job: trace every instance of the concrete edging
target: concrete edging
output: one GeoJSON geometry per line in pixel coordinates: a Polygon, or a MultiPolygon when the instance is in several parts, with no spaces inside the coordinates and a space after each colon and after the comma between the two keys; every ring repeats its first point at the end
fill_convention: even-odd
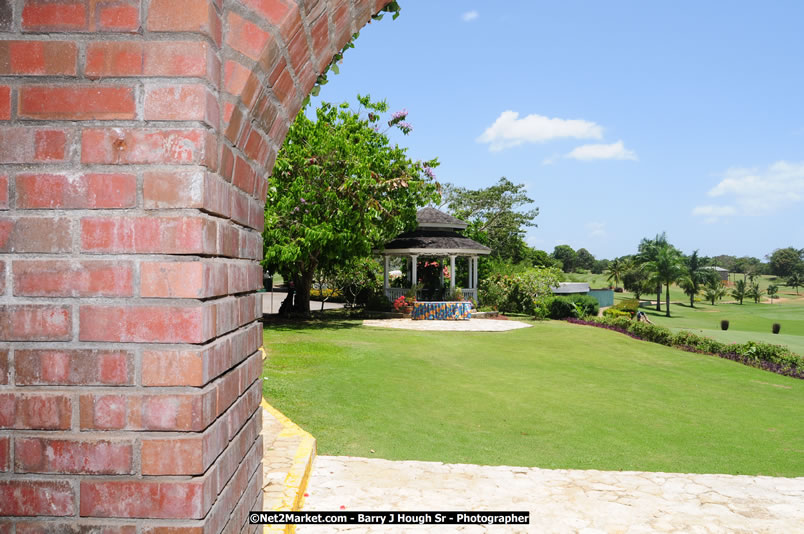
{"type": "MultiPolygon", "coordinates": [[[[269,511],[298,511],[303,507],[304,494],[307,487],[316,453],[316,440],[312,435],[301,428],[262,398],[261,403],[261,408],[280,423],[282,428],[277,437],[284,439],[299,439],[292,461],[284,480],[284,488],[280,501],[272,503],[268,502],[264,503],[264,510],[269,511]]],[[[265,525],[262,534],[295,533],[295,525],[290,524],[286,525],[265,525]]],[[[264,361],[266,355],[265,350],[261,347],[264,361]]]]}

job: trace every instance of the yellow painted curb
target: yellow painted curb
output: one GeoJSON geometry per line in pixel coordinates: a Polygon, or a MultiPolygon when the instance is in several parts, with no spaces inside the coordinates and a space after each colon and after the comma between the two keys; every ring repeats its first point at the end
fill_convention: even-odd
{"type": "MultiPolygon", "coordinates": [[[[274,511],[298,511],[302,509],[305,490],[306,490],[316,452],[316,442],[313,436],[299,427],[283,414],[267,403],[263,397],[261,407],[280,422],[282,429],[279,435],[283,437],[297,437],[301,438],[293,459],[293,463],[284,480],[284,492],[280,503],[273,508],[274,511]]],[[[295,533],[295,525],[266,525],[263,530],[263,534],[295,533]]]]}

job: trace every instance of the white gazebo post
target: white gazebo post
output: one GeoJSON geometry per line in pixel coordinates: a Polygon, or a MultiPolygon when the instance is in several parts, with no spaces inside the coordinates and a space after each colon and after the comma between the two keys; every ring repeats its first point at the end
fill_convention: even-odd
{"type": "Polygon", "coordinates": [[[473,284],[473,272],[474,264],[471,257],[467,257],[468,274],[468,278],[467,289],[472,289],[473,287],[472,282],[473,284]]]}
{"type": "Polygon", "coordinates": [[[472,259],[473,268],[472,269],[472,276],[473,280],[472,281],[473,289],[477,289],[478,287],[478,258],[479,257],[476,256],[472,257],[472,259]]]}
{"type": "Polygon", "coordinates": [[[417,283],[418,278],[417,277],[417,261],[418,255],[414,254],[410,254],[411,262],[411,288],[415,287],[417,283]]]}
{"type": "Polygon", "coordinates": [[[450,292],[454,291],[455,285],[455,260],[456,256],[454,255],[450,255],[450,292]]]}
{"type": "Polygon", "coordinates": [[[383,278],[385,291],[387,294],[387,289],[389,289],[389,256],[386,254],[383,255],[384,259],[384,280],[383,278]]]}

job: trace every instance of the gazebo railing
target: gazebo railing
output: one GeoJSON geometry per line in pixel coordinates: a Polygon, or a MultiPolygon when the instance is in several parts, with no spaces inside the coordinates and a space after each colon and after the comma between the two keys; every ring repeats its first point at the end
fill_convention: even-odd
{"type": "MultiPolygon", "coordinates": [[[[409,288],[394,288],[385,288],[386,297],[392,302],[401,296],[405,296],[410,290],[409,288]]],[[[477,303],[477,289],[467,289],[461,288],[464,299],[468,299],[472,298],[477,303]]],[[[424,291],[419,291],[416,298],[428,300],[432,295],[426,295],[424,291]]]]}

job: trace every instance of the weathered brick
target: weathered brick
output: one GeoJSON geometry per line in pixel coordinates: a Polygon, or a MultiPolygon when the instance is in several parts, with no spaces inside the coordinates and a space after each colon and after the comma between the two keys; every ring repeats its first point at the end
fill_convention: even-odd
{"type": "Polygon", "coordinates": [[[11,31],[13,24],[13,5],[14,0],[0,0],[0,31],[11,31]]]}
{"type": "MultiPolygon", "coordinates": [[[[4,210],[8,209],[9,205],[9,191],[8,187],[9,183],[9,180],[7,175],[0,174],[0,210],[4,210]]],[[[0,294],[2,294],[1,290],[0,294]]]]}
{"type": "Polygon", "coordinates": [[[26,429],[33,430],[66,430],[71,427],[72,411],[72,402],[69,396],[51,394],[40,394],[0,393],[0,428],[26,429]]]}
{"type": "Polygon", "coordinates": [[[277,66],[269,78],[269,85],[277,97],[286,108],[290,106],[293,100],[296,96],[295,86],[288,70],[284,59],[282,59],[277,66]]]}
{"type": "Polygon", "coordinates": [[[133,267],[132,262],[83,260],[15,260],[12,265],[15,295],[24,296],[79,297],[127,297],[133,295],[133,267]]]}
{"type": "Polygon", "coordinates": [[[147,129],[105,128],[83,130],[81,163],[116,164],[152,164],[156,163],[173,164],[203,164],[215,155],[207,153],[208,132],[201,129],[147,129]]]}
{"type": "Polygon", "coordinates": [[[65,481],[11,480],[1,480],[0,485],[0,516],[73,516],[76,512],[74,505],[75,496],[72,485],[65,481]]]}
{"type": "Polygon", "coordinates": [[[8,349],[0,349],[0,385],[7,385],[9,382],[9,353],[8,349]]]}
{"type": "Polygon", "coordinates": [[[244,158],[237,157],[236,160],[232,182],[234,185],[242,191],[250,195],[253,193],[256,179],[256,173],[250,164],[244,158]]]}
{"type": "Polygon", "coordinates": [[[70,306],[42,305],[11,305],[0,306],[0,340],[5,341],[66,341],[72,339],[72,318],[70,306]]]}
{"type": "Polygon", "coordinates": [[[228,29],[226,37],[226,44],[247,57],[255,61],[259,59],[261,54],[269,42],[272,38],[270,34],[255,24],[242,17],[236,13],[229,11],[227,20],[228,24],[228,29]]]}
{"type": "Polygon", "coordinates": [[[222,27],[221,20],[211,0],[152,0],[149,10],[147,22],[147,28],[151,31],[182,32],[197,32],[212,38],[220,47],[222,27]]]}
{"type": "Polygon", "coordinates": [[[211,504],[206,498],[202,481],[167,482],[136,480],[126,481],[102,481],[82,480],[80,484],[80,514],[84,517],[107,517],[185,519],[200,519],[205,515],[211,504]]]}
{"type": "Polygon", "coordinates": [[[189,85],[147,86],[145,92],[144,115],[146,120],[168,120],[201,121],[205,122],[214,128],[218,128],[219,118],[219,110],[217,102],[214,96],[204,85],[196,84],[189,85]]]}
{"type": "Polygon", "coordinates": [[[87,43],[85,75],[90,78],[117,76],[140,76],[143,72],[144,47],[142,42],[134,41],[101,41],[87,43]]]}
{"type": "Polygon", "coordinates": [[[290,58],[291,65],[296,73],[300,72],[302,65],[310,60],[310,52],[308,46],[306,32],[302,31],[298,31],[288,45],[288,54],[290,58]]]}
{"type": "Polygon", "coordinates": [[[145,209],[197,208],[207,212],[226,217],[229,217],[231,186],[216,175],[202,170],[194,171],[163,171],[145,172],[143,180],[143,193],[144,205],[145,209]]]}
{"type": "Polygon", "coordinates": [[[202,343],[215,336],[216,330],[214,310],[211,305],[196,304],[192,306],[179,307],[175,306],[107,306],[85,305],[80,307],[79,340],[86,341],[139,342],[170,343],[202,343]]]}
{"type": "Polygon", "coordinates": [[[38,349],[34,350],[18,349],[15,353],[15,382],[19,385],[129,385],[134,383],[134,363],[133,353],[126,351],[78,349],[38,349]]]}
{"type": "Polygon", "coordinates": [[[18,89],[18,114],[20,118],[51,120],[59,119],[88,120],[135,119],[136,113],[133,87],[60,86],[23,86],[18,89]]]}
{"type": "Polygon", "coordinates": [[[89,31],[89,20],[86,0],[24,0],[24,6],[22,12],[22,29],[29,31],[41,31],[45,30],[56,31],[89,31]]]}
{"type": "Polygon", "coordinates": [[[8,86],[4,86],[0,85],[0,121],[6,121],[11,119],[11,88],[8,86]]]}
{"type": "Polygon", "coordinates": [[[0,436],[0,472],[10,471],[11,462],[10,453],[10,437],[6,436],[0,436]]]}
{"type": "Polygon", "coordinates": [[[15,439],[14,449],[15,453],[14,464],[16,473],[100,474],[117,475],[133,474],[133,444],[129,441],[115,441],[95,439],[89,440],[75,440],[26,437],[15,439]]]}
{"type": "Polygon", "coordinates": [[[213,49],[206,41],[151,41],[144,43],[143,73],[148,76],[194,77],[207,79],[217,86],[220,80],[220,63],[213,49]]]}
{"type": "Polygon", "coordinates": [[[235,60],[227,60],[224,66],[223,86],[226,91],[233,95],[239,95],[242,91],[248,78],[251,73],[251,70],[235,60]]]}
{"type": "Polygon", "coordinates": [[[242,0],[242,3],[262,16],[273,25],[279,27],[281,35],[286,42],[301,28],[301,20],[298,9],[295,3],[287,2],[283,0],[242,0]]]}
{"type": "Polygon", "coordinates": [[[127,253],[213,254],[216,252],[217,228],[214,221],[196,217],[86,217],[81,220],[81,247],[85,252],[127,253]]]}
{"type": "Polygon", "coordinates": [[[134,525],[107,525],[83,521],[79,523],[73,519],[66,522],[53,521],[41,522],[32,521],[16,523],[16,534],[137,534],[137,527],[134,525]]]}
{"type": "Polygon", "coordinates": [[[21,209],[109,209],[134,207],[136,203],[136,176],[132,174],[100,174],[92,173],[75,175],[55,174],[20,174],[15,177],[16,197],[16,208],[21,209]]]}
{"type": "Polygon", "coordinates": [[[227,266],[223,263],[197,262],[145,262],[140,265],[141,279],[140,285],[142,297],[158,298],[207,298],[227,294],[227,266]]]}
{"type": "Polygon", "coordinates": [[[59,253],[68,252],[72,249],[71,222],[65,218],[45,218],[24,217],[16,219],[0,218],[0,252],[35,253],[59,253]]]}
{"type": "Polygon", "coordinates": [[[262,331],[259,324],[253,324],[218,339],[204,348],[192,349],[161,350],[151,349],[143,351],[142,382],[143,386],[192,386],[201,387],[238,364],[249,356],[255,353],[262,344],[262,331]]]}
{"type": "Polygon", "coordinates": [[[73,130],[57,130],[40,128],[18,127],[0,127],[0,160],[7,164],[16,163],[32,163],[63,162],[69,160],[68,144],[74,136],[73,130]]]}
{"type": "Polygon", "coordinates": [[[140,0],[96,0],[90,2],[90,28],[93,31],[106,32],[136,32],[140,27],[140,0]]]}

